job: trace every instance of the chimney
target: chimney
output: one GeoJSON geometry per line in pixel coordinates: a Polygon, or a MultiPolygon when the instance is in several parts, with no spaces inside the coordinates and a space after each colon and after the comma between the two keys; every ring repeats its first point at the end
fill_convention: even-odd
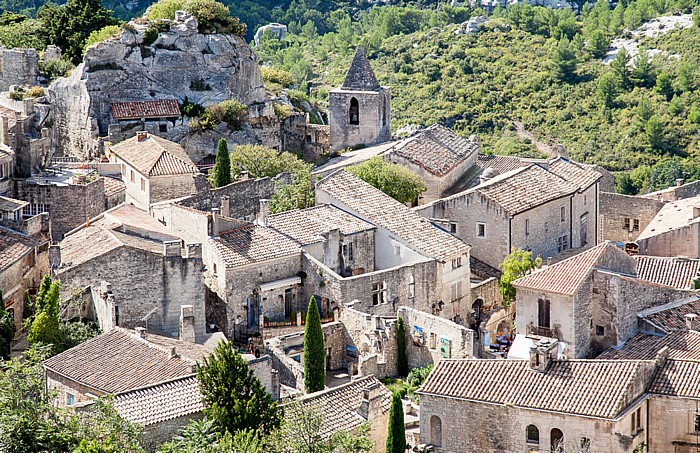
{"type": "Polygon", "coordinates": [[[269,199],[260,199],[260,204],[258,216],[256,223],[261,226],[268,226],[269,201],[269,199]]]}
{"type": "Polygon", "coordinates": [[[212,236],[214,237],[218,237],[221,231],[220,232],[221,224],[220,226],[219,209],[217,208],[212,208],[212,236]]]}
{"type": "Polygon", "coordinates": [[[676,187],[681,187],[683,185],[684,179],[682,178],[677,178],[676,181],[676,187]]]}
{"type": "Polygon", "coordinates": [[[226,217],[230,217],[230,197],[226,195],[222,195],[221,198],[220,215],[226,217]]]}
{"type": "Polygon", "coordinates": [[[558,341],[555,339],[543,338],[530,348],[530,368],[539,372],[546,372],[549,365],[557,356],[557,346],[558,341]]]}
{"type": "Polygon", "coordinates": [[[1,138],[3,144],[9,145],[9,119],[7,116],[3,115],[0,118],[1,123],[2,127],[1,138]]]}
{"type": "Polygon", "coordinates": [[[15,133],[19,136],[20,136],[24,134],[24,123],[22,117],[22,112],[20,111],[15,111],[15,116],[16,126],[15,133]]]}
{"type": "Polygon", "coordinates": [[[100,285],[100,289],[101,291],[104,295],[108,294],[112,292],[112,284],[106,281],[102,281],[100,285]]]}
{"type": "Polygon", "coordinates": [[[181,257],[181,241],[177,240],[178,241],[163,241],[163,257],[181,257]]]}
{"type": "Polygon", "coordinates": [[[249,178],[249,172],[247,171],[241,171],[239,175],[239,181],[247,181],[249,178]]]}
{"type": "Polygon", "coordinates": [[[194,305],[182,305],[181,307],[180,322],[179,339],[184,342],[195,343],[195,328],[194,305]]]}
{"type": "Polygon", "coordinates": [[[381,384],[376,381],[371,381],[362,389],[363,395],[362,403],[356,412],[366,420],[372,420],[380,416],[382,412],[382,397],[381,384]]]}
{"type": "Polygon", "coordinates": [[[60,245],[49,245],[49,263],[52,270],[60,268],[62,259],[60,245]]]}
{"type": "Polygon", "coordinates": [[[146,330],[146,328],[142,327],[136,327],[135,330],[138,337],[145,340],[147,335],[146,330]]]}
{"type": "Polygon", "coordinates": [[[339,229],[336,228],[322,234],[325,240],[324,245],[324,250],[323,263],[330,268],[337,272],[341,271],[344,266],[342,260],[341,237],[341,233],[339,229]]]}
{"type": "Polygon", "coordinates": [[[173,359],[178,357],[177,353],[176,348],[175,346],[171,346],[168,353],[168,359],[173,359]]]}
{"type": "Polygon", "coordinates": [[[137,141],[140,142],[141,142],[148,138],[148,132],[144,131],[141,131],[137,133],[137,141]]]}
{"type": "Polygon", "coordinates": [[[687,329],[689,330],[693,330],[693,323],[697,317],[698,316],[697,314],[689,313],[684,316],[686,324],[687,329]]]}

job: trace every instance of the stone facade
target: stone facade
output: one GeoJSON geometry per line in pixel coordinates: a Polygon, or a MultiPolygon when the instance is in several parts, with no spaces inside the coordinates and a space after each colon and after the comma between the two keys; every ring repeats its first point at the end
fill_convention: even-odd
{"type": "Polygon", "coordinates": [[[171,441],[174,437],[178,435],[182,429],[188,425],[190,421],[199,420],[205,418],[202,412],[196,413],[148,425],[144,429],[140,439],[142,447],[148,452],[155,452],[161,444],[171,441]]]}
{"type": "Polygon", "coordinates": [[[390,102],[391,96],[389,87],[382,87],[376,91],[357,91],[338,88],[331,91],[329,97],[330,151],[335,151],[362,146],[368,146],[391,140],[391,132],[390,121],[391,115],[390,102]],[[358,117],[356,121],[350,118],[352,108],[357,109],[358,117]]]}
{"type": "Polygon", "coordinates": [[[600,203],[600,220],[601,240],[607,240],[615,242],[624,242],[635,241],[640,234],[658,213],[664,203],[655,199],[625,195],[614,193],[601,192],[599,197],[600,203]]]}
{"type": "Polygon", "coordinates": [[[42,102],[32,99],[26,99],[22,101],[6,101],[11,103],[12,107],[3,106],[0,110],[0,141],[15,152],[15,175],[22,177],[29,177],[39,169],[47,168],[50,156],[51,144],[51,129],[46,125],[49,114],[49,105],[45,103],[44,98],[39,98],[42,102]]]}
{"type": "Polygon", "coordinates": [[[649,401],[648,452],[653,453],[671,452],[676,453],[695,453],[700,446],[699,438],[700,434],[697,429],[696,417],[700,417],[700,412],[698,408],[698,401],[694,399],[664,396],[660,395],[653,395],[649,401]]]}
{"type": "Polygon", "coordinates": [[[282,142],[281,149],[287,151],[294,151],[302,153],[306,161],[320,161],[323,155],[328,154],[330,150],[330,130],[329,126],[309,123],[309,114],[293,114],[282,122],[282,142]]]}
{"type": "Polygon", "coordinates": [[[667,231],[661,231],[657,234],[638,239],[639,253],[643,255],[674,257],[684,257],[694,259],[700,258],[700,221],[696,219],[686,225],[671,229],[667,231]]]}
{"type": "Polygon", "coordinates": [[[39,57],[36,50],[27,48],[19,48],[9,49],[4,47],[0,47],[0,91],[7,91],[12,85],[37,86],[37,77],[39,74],[39,57]]]}

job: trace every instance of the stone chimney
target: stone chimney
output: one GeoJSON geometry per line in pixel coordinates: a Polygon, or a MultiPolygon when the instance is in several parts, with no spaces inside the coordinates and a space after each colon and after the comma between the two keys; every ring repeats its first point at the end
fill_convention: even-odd
{"type": "Polygon", "coordinates": [[[140,142],[141,142],[147,139],[148,137],[148,132],[144,131],[141,131],[137,133],[137,141],[140,142]]]}
{"type": "Polygon", "coordinates": [[[1,133],[1,139],[3,144],[9,145],[9,119],[6,115],[2,115],[0,118],[2,130],[1,133]]]}
{"type": "Polygon", "coordinates": [[[221,198],[220,215],[226,217],[230,217],[230,197],[226,195],[222,195],[221,198]]]}
{"type": "Polygon", "coordinates": [[[690,313],[685,315],[684,316],[685,320],[687,329],[690,330],[694,330],[693,325],[698,315],[696,314],[690,313]]]}
{"type": "Polygon", "coordinates": [[[684,181],[684,179],[682,178],[677,178],[676,181],[676,187],[681,187],[683,185],[684,181]]]}
{"type": "Polygon", "coordinates": [[[135,330],[138,337],[145,340],[147,336],[146,328],[142,327],[136,327],[135,330]]]}
{"type": "Polygon", "coordinates": [[[239,181],[247,181],[249,178],[249,172],[247,171],[241,171],[239,175],[239,181]]]}
{"type": "Polygon", "coordinates": [[[181,257],[181,241],[163,241],[163,257],[181,257]]]}
{"type": "Polygon", "coordinates": [[[363,395],[363,399],[361,404],[357,411],[360,416],[367,420],[372,420],[382,415],[382,398],[381,383],[374,381],[369,383],[362,389],[363,395]]]}
{"type": "Polygon", "coordinates": [[[341,248],[341,234],[340,230],[336,228],[322,234],[325,240],[324,245],[324,250],[323,263],[336,272],[340,272],[342,266],[341,255],[342,255],[341,248]]]}
{"type": "Polygon", "coordinates": [[[218,237],[221,231],[221,224],[219,216],[219,209],[217,208],[212,208],[212,236],[214,237],[218,237]]]}
{"type": "Polygon", "coordinates": [[[259,211],[256,223],[261,226],[268,226],[269,204],[269,199],[260,199],[260,204],[259,211]]]}
{"type": "Polygon", "coordinates": [[[195,343],[195,328],[194,305],[182,305],[181,308],[180,320],[179,339],[184,342],[195,343]]]}
{"type": "Polygon", "coordinates": [[[62,260],[60,245],[59,244],[49,245],[49,263],[52,270],[56,270],[60,268],[62,260]]]}
{"type": "Polygon", "coordinates": [[[171,346],[168,352],[168,359],[173,359],[178,357],[176,348],[175,346],[171,346]]]}
{"type": "Polygon", "coordinates": [[[692,219],[694,219],[700,217],[700,206],[693,206],[693,210],[692,219]]]}
{"type": "Polygon", "coordinates": [[[539,372],[545,372],[552,361],[556,359],[558,342],[556,339],[543,338],[530,348],[530,368],[539,372]]]}

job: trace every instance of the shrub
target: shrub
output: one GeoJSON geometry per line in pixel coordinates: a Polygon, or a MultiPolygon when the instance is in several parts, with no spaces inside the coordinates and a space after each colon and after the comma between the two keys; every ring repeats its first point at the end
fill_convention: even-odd
{"type": "Polygon", "coordinates": [[[108,25],[99,30],[94,31],[90,33],[88,37],[84,46],[84,52],[88,47],[92,45],[106,40],[111,37],[115,36],[121,32],[121,27],[117,25],[108,25]]]}
{"type": "Polygon", "coordinates": [[[294,80],[293,75],[286,71],[274,68],[262,67],[260,68],[263,81],[265,82],[278,84],[284,87],[288,87],[294,84],[294,80]]]}
{"type": "Polygon", "coordinates": [[[50,81],[54,81],[56,79],[60,77],[69,77],[71,73],[75,66],[69,61],[65,60],[53,60],[45,61],[41,60],[40,63],[40,70],[50,81]]]}
{"type": "Polygon", "coordinates": [[[203,115],[203,121],[210,123],[213,128],[218,124],[224,122],[233,128],[238,129],[246,117],[248,108],[246,106],[235,100],[227,100],[217,104],[215,104],[207,107],[203,115]]]}
{"type": "Polygon", "coordinates": [[[310,393],[323,390],[325,386],[325,353],[324,338],[317,304],[314,296],[312,296],[308,305],[307,316],[304,335],[304,384],[306,392],[310,393]]]}
{"type": "Polygon", "coordinates": [[[150,6],[146,14],[149,20],[165,19],[174,20],[176,11],[183,10],[189,13],[196,18],[199,24],[199,31],[203,33],[219,33],[234,34],[242,37],[246,33],[246,28],[245,24],[241,24],[238,18],[232,17],[228,8],[223,4],[214,0],[161,0],[150,6]]]}
{"type": "Polygon", "coordinates": [[[41,97],[45,95],[44,88],[43,88],[39,86],[33,86],[28,89],[26,93],[26,97],[35,98],[41,97]]]}
{"type": "Polygon", "coordinates": [[[167,31],[170,29],[170,25],[168,22],[161,20],[157,20],[149,23],[148,29],[144,32],[144,44],[149,46],[157,40],[159,33],[167,31]]]}
{"type": "Polygon", "coordinates": [[[187,97],[186,97],[183,103],[180,107],[183,114],[191,118],[196,118],[203,114],[205,110],[203,106],[199,104],[189,101],[187,97]]]}
{"type": "Polygon", "coordinates": [[[16,87],[18,88],[14,91],[10,92],[9,95],[10,99],[17,101],[20,101],[24,99],[26,92],[24,88],[22,87],[16,87]]]}
{"type": "Polygon", "coordinates": [[[276,115],[279,120],[282,121],[292,115],[293,111],[292,107],[286,104],[279,104],[275,103],[273,106],[276,115]]]}

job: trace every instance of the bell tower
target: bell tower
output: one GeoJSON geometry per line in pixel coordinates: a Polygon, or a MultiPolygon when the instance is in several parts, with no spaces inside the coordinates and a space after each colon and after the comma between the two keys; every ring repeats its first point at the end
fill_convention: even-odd
{"type": "Polygon", "coordinates": [[[342,87],[331,90],[329,97],[330,144],[332,152],[364,145],[369,146],[391,140],[391,134],[390,87],[381,87],[361,46],[358,46],[342,87]]]}

